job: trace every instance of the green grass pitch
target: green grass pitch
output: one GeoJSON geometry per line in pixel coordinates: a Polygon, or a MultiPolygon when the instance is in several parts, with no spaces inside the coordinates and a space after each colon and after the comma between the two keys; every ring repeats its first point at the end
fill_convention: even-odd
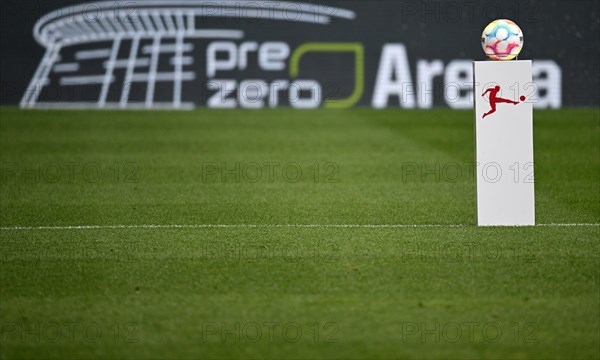
{"type": "Polygon", "coordinates": [[[600,112],[598,108],[535,111],[536,221],[546,226],[476,228],[475,185],[470,165],[474,160],[473,112],[444,110],[416,111],[358,109],[345,111],[313,110],[226,111],[200,110],[188,112],[26,111],[3,107],[0,111],[0,156],[2,174],[0,196],[0,329],[2,358],[285,358],[524,358],[598,358],[600,354],[600,112]],[[161,228],[154,225],[205,225],[161,228]],[[400,224],[437,226],[393,227],[400,224]]]}

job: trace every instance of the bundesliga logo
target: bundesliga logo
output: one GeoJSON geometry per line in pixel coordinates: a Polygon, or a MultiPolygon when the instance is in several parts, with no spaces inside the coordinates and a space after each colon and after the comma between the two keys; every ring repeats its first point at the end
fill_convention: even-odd
{"type": "MultiPolygon", "coordinates": [[[[516,105],[520,103],[518,102],[497,96],[501,89],[499,85],[491,88],[486,89],[481,96],[485,96],[489,91],[489,101],[491,110],[483,114],[482,119],[491,114],[496,112],[496,105],[499,103],[508,103],[516,105]]],[[[520,98],[521,102],[527,98],[521,94],[520,98]]]]}

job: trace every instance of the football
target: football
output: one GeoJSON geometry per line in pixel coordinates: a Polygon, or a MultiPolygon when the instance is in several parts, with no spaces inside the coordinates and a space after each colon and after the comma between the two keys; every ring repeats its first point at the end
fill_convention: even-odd
{"type": "Polygon", "coordinates": [[[520,28],[517,24],[510,20],[504,19],[499,19],[493,21],[485,27],[481,37],[482,48],[488,57],[494,60],[511,60],[517,57],[522,49],[524,41],[522,30],[520,28]]]}

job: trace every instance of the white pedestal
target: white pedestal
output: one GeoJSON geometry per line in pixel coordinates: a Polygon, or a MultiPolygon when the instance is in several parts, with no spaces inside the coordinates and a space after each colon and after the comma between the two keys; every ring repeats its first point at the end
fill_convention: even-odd
{"type": "Polygon", "coordinates": [[[479,226],[496,226],[505,225],[512,226],[535,225],[535,208],[533,168],[533,110],[532,103],[535,99],[535,87],[532,81],[532,63],[528,60],[523,61],[474,61],[474,91],[476,150],[477,209],[479,226]]]}

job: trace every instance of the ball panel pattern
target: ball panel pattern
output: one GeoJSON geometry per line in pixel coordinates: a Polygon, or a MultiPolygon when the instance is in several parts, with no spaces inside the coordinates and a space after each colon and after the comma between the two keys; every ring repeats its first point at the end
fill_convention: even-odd
{"type": "Polygon", "coordinates": [[[492,59],[497,60],[510,60],[515,58],[520,52],[523,46],[523,33],[517,24],[510,20],[504,19],[500,19],[494,21],[487,25],[483,31],[481,39],[482,47],[486,55],[492,59]]]}

